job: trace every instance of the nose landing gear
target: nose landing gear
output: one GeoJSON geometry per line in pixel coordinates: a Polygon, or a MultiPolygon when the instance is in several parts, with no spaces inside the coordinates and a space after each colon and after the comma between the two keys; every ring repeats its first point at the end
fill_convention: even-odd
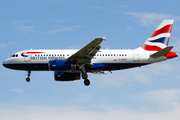
{"type": "Polygon", "coordinates": [[[28,76],[26,79],[27,82],[30,82],[30,77],[29,79],[31,72],[30,70],[26,71],[29,73],[27,74],[28,76]]]}

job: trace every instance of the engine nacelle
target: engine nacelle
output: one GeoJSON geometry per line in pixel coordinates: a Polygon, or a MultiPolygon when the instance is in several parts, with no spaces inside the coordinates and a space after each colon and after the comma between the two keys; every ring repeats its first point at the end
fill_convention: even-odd
{"type": "Polygon", "coordinates": [[[76,64],[73,64],[67,61],[61,60],[50,60],[48,64],[49,70],[55,71],[62,70],[76,70],[76,64]]]}
{"type": "Polygon", "coordinates": [[[71,73],[61,72],[55,71],[54,74],[54,79],[57,81],[68,81],[79,80],[80,78],[80,73],[71,73]]]}

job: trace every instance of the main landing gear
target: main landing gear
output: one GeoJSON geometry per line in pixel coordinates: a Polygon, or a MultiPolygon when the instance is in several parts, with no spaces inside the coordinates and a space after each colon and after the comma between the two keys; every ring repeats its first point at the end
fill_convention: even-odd
{"type": "Polygon", "coordinates": [[[90,81],[86,78],[88,77],[87,73],[83,72],[85,73],[82,73],[82,78],[84,79],[84,83],[87,87],[88,86],[90,85],[90,81]]]}
{"type": "Polygon", "coordinates": [[[30,77],[29,79],[31,72],[30,70],[26,72],[28,72],[27,76],[28,74],[28,77],[26,79],[27,82],[30,82],[30,77]]]}

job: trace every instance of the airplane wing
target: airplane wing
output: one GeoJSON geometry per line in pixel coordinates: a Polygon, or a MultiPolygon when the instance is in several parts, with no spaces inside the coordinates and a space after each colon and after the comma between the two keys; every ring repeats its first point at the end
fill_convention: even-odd
{"type": "Polygon", "coordinates": [[[88,64],[90,67],[91,60],[94,56],[100,49],[101,48],[100,44],[104,39],[105,41],[105,38],[106,36],[99,38],[97,38],[92,41],[87,45],[78,51],[70,57],[69,56],[68,61],[74,62],[75,63],[79,65],[86,64],[88,64]]]}

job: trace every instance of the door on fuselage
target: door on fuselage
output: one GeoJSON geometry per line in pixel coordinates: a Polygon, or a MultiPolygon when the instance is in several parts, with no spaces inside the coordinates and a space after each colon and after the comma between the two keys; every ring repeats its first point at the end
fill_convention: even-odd
{"type": "Polygon", "coordinates": [[[139,51],[138,50],[134,50],[133,53],[133,61],[135,62],[139,62],[139,51]]]}
{"type": "Polygon", "coordinates": [[[30,54],[25,54],[24,60],[25,62],[29,62],[30,60],[30,54]]]}

